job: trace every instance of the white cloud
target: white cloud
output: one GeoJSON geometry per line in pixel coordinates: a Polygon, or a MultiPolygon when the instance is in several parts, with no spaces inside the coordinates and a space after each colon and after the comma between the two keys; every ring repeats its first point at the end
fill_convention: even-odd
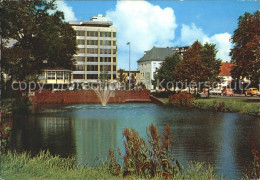
{"type": "Polygon", "coordinates": [[[72,7],[68,6],[64,1],[56,1],[57,6],[57,10],[64,12],[65,21],[76,21],[77,19],[73,11],[72,7]]]}
{"type": "Polygon", "coordinates": [[[191,45],[194,41],[198,40],[202,42],[203,44],[207,42],[216,44],[216,47],[218,51],[217,56],[217,57],[222,59],[222,61],[230,61],[231,58],[230,58],[229,54],[230,50],[232,47],[232,43],[229,41],[231,37],[231,34],[227,33],[223,33],[215,34],[211,36],[208,36],[208,35],[204,33],[202,29],[197,27],[196,26],[193,22],[190,27],[184,24],[182,26],[181,32],[181,36],[177,43],[179,45],[191,45]]]}
{"type": "MultiPolygon", "coordinates": [[[[131,59],[135,61],[142,57],[144,51],[150,50],[154,46],[169,46],[173,45],[173,40],[175,36],[175,30],[177,26],[173,9],[167,8],[162,9],[161,7],[153,5],[151,3],[144,1],[118,1],[115,10],[106,12],[106,15],[113,21],[114,25],[117,29],[118,50],[119,54],[118,58],[119,66],[126,69],[128,68],[128,47],[126,44],[127,42],[131,42],[131,55],[133,55],[131,59]]],[[[136,67],[136,62],[132,62],[131,65],[135,70],[136,67]]]]}

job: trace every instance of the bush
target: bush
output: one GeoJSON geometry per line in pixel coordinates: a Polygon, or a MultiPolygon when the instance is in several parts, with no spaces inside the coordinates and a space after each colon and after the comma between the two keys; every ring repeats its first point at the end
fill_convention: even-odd
{"type": "Polygon", "coordinates": [[[8,107],[4,106],[1,106],[0,129],[0,154],[4,153],[6,150],[8,144],[8,140],[11,130],[13,124],[12,115],[12,114],[8,108],[8,107]]]}
{"type": "MultiPolygon", "coordinates": [[[[147,145],[143,138],[140,138],[138,134],[135,130],[131,130],[127,128],[124,129],[123,134],[126,140],[124,142],[125,151],[125,155],[123,158],[123,176],[136,176],[144,178],[150,178],[159,177],[172,178],[178,173],[182,171],[182,169],[178,161],[172,157],[172,154],[170,153],[170,149],[172,142],[170,135],[170,126],[166,125],[164,128],[164,132],[163,136],[159,136],[157,129],[152,123],[147,130],[147,133],[149,145],[147,145]]],[[[114,153],[110,150],[109,156],[110,158],[110,165],[109,165],[111,173],[115,174],[116,171],[117,175],[121,168],[119,164],[115,161],[114,153]]]]}
{"type": "Polygon", "coordinates": [[[177,93],[173,91],[163,91],[161,92],[151,92],[151,96],[152,95],[158,98],[167,98],[171,95],[173,95],[177,93]]]}
{"type": "Polygon", "coordinates": [[[169,103],[173,105],[189,107],[190,107],[194,106],[192,104],[194,97],[192,94],[184,93],[180,93],[173,95],[169,96],[169,103]]]}

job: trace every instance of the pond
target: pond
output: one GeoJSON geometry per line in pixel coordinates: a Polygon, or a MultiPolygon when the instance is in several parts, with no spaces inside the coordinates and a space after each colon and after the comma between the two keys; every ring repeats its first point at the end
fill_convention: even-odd
{"type": "Polygon", "coordinates": [[[26,117],[20,116],[15,118],[13,130],[10,139],[10,148],[20,152],[25,151],[29,151],[35,154],[42,150],[49,150],[52,154],[56,154],[62,157],[75,156],[79,164],[93,164],[97,158],[105,158],[110,148],[115,150],[119,147],[123,153],[123,137],[122,132],[125,127],[133,128],[138,132],[140,136],[146,138],[146,128],[152,123],[157,126],[161,135],[163,131],[163,127],[168,123],[171,127],[171,133],[173,140],[173,153],[176,159],[180,161],[184,167],[188,161],[196,161],[210,163],[215,169],[217,174],[230,178],[241,178],[244,172],[244,167],[252,161],[251,147],[245,137],[250,137],[255,143],[259,150],[260,146],[260,118],[255,116],[244,115],[233,113],[225,113],[215,112],[160,106],[153,104],[108,104],[106,108],[98,104],[88,104],[56,106],[37,106],[32,108],[32,114],[26,117]]]}

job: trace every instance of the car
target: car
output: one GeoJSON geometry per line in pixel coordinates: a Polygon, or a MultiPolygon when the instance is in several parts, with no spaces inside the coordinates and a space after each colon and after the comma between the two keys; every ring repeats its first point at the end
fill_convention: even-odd
{"type": "Polygon", "coordinates": [[[260,91],[258,91],[256,95],[260,97],[260,91]]]}
{"type": "Polygon", "coordinates": [[[224,96],[228,96],[226,95],[233,96],[234,95],[234,91],[231,89],[225,89],[223,93],[224,96]]]}
{"type": "Polygon", "coordinates": [[[217,95],[221,95],[222,94],[222,90],[217,88],[213,89],[210,91],[210,94],[217,95]]]}
{"type": "Polygon", "coordinates": [[[249,88],[249,89],[245,91],[245,96],[249,95],[254,96],[252,95],[257,95],[258,91],[258,89],[256,88],[249,88]]]}

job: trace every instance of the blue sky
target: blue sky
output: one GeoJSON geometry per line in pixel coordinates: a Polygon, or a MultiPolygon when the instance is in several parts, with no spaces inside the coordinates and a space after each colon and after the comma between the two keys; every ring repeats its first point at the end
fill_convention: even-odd
{"type": "Polygon", "coordinates": [[[232,45],[229,40],[237,26],[238,17],[246,12],[252,13],[260,9],[260,2],[254,1],[187,1],[182,1],[57,1],[58,9],[64,11],[66,20],[88,20],[93,16],[100,14],[107,16],[114,22],[114,25],[118,30],[117,38],[118,42],[118,62],[119,68],[128,69],[128,47],[126,44],[129,40],[131,43],[131,69],[134,70],[138,67],[136,61],[143,56],[143,52],[150,49],[154,46],[160,47],[190,45],[197,39],[204,43],[206,42],[215,43],[219,52],[217,56],[224,61],[229,61],[231,57],[227,56],[232,45]]]}

